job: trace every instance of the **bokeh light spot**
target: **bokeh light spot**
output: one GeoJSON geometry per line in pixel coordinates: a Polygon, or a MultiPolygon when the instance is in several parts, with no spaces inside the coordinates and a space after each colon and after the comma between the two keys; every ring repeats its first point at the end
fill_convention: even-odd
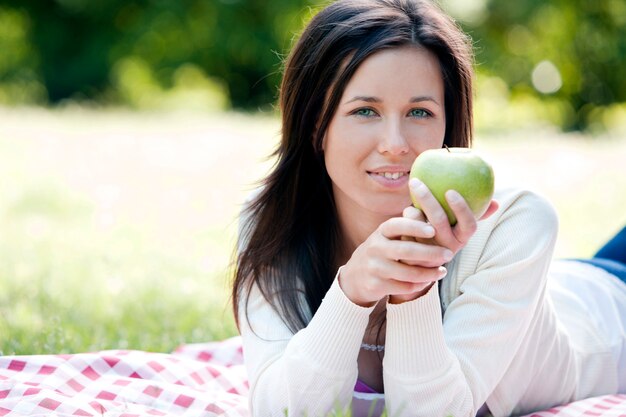
{"type": "Polygon", "coordinates": [[[544,94],[549,94],[557,92],[562,86],[562,77],[557,67],[549,60],[544,60],[536,65],[532,72],[532,84],[536,90],[544,94]]]}

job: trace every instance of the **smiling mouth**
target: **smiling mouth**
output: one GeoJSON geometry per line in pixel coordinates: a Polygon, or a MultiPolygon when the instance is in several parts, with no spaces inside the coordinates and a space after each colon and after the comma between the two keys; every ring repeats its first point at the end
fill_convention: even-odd
{"type": "Polygon", "coordinates": [[[408,170],[407,172],[369,172],[369,174],[383,177],[387,179],[397,180],[398,179],[409,175],[409,174],[408,170]]]}

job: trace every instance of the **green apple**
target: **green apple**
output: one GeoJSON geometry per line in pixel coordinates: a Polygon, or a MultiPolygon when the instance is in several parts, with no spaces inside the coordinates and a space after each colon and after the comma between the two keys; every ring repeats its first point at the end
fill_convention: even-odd
{"type": "MultiPolygon", "coordinates": [[[[445,210],[451,225],[455,225],[457,221],[445,198],[445,191],[454,190],[461,194],[474,214],[476,218],[480,218],[488,208],[494,192],[494,174],[491,165],[469,148],[447,148],[433,149],[422,152],[415,160],[410,171],[410,178],[417,178],[429,188],[433,195],[445,210]]],[[[420,208],[418,203],[412,195],[414,207],[420,208]]]]}

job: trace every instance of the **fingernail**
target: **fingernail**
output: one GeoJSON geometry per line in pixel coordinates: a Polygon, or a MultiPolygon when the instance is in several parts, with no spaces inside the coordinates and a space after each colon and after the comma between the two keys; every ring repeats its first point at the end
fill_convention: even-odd
{"type": "Polygon", "coordinates": [[[416,194],[420,196],[424,196],[427,192],[427,187],[420,181],[416,178],[412,178],[409,183],[409,185],[412,191],[416,194]]]}
{"type": "Polygon", "coordinates": [[[443,254],[443,258],[446,262],[451,260],[453,257],[453,253],[449,250],[444,250],[443,254]]]}
{"type": "Polygon", "coordinates": [[[459,202],[461,199],[461,195],[457,192],[454,190],[450,190],[446,192],[447,199],[451,202],[459,202]]]}
{"type": "Polygon", "coordinates": [[[440,278],[442,278],[446,276],[447,274],[447,270],[446,268],[441,266],[441,267],[438,268],[438,270],[440,274],[440,278]]]}
{"type": "Polygon", "coordinates": [[[429,235],[434,235],[435,231],[435,229],[431,226],[424,226],[423,230],[424,234],[429,235]]]}

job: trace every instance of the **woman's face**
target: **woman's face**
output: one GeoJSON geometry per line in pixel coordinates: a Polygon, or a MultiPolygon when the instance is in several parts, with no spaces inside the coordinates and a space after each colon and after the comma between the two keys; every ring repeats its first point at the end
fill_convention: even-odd
{"type": "Polygon", "coordinates": [[[444,86],[438,59],[433,53],[423,48],[413,47],[399,47],[378,52],[368,58],[361,64],[348,84],[327,130],[323,144],[326,167],[333,184],[333,191],[339,212],[357,215],[365,210],[379,215],[390,216],[397,215],[411,203],[408,187],[408,175],[414,159],[424,150],[442,147],[445,131],[444,86]]]}

